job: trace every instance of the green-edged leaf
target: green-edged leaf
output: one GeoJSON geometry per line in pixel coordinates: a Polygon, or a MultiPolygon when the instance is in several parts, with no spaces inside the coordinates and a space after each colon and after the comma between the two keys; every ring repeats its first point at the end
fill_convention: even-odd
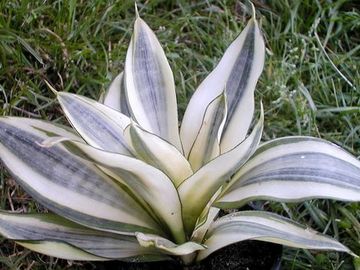
{"type": "Polygon", "coordinates": [[[205,248],[204,246],[195,242],[186,242],[182,244],[178,245],[172,242],[165,238],[155,235],[141,233],[137,233],[136,236],[141,246],[148,248],[154,247],[160,250],[166,254],[179,256],[191,254],[192,253],[200,250],[204,250],[205,248]]]}
{"type": "Polygon", "coordinates": [[[138,158],[155,167],[161,170],[172,180],[176,187],[180,185],[182,181],[191,176],[193,172],[189,163],[183,155],[172,145],[158,136],[148,132],[143,129],[133,122],[132,124],[125,129],[124,135],[128,144],[133,150],[134,155],[138,158]]]}
{"type": "Polygon", "coordinates": [[[62,92],[58,92],[58,99],[66,116],[72,125],[88,144],[109,151],[116,152],[128,155],[131,155],[123,137],[123,132],[126,126],[130,124],[130,119],[125,115],[100,103],[85,97],[73,94],[62,92]]]}
{"type": "Polygon", "coordinates": [[[125,115],[129,117],[130,117],[130,112],[125,93],[124,78],[123,72],[122,72],[118,75],[117,75],[111,83],[104,96],[102,100],[98,100],[100,102],[107,106],[111,108],[119,111],[125,115]]]}
{"type": "Polygon", "coordinates": [[[204,244],[208,248],[199,252],[197,259],[199,261],[205,258],[213,252],[225,246],[238,242],[251,239],[271,242],[298,248],[326,250],[333,250],[345,252],[353,254],[349,249],[334,239],[298,224],[288,219],[275,214],[259,211],[242,211],[234,214],[230,214],[223,217],[214,222],[207,233],[204,244]]]}
{"type": "Polygon", "coordinates": [[[263,127],[264,116],[262,106],[261,108],[261,115],[251,134],[241,143],[233,149],[211,161],[201,168],[192,176],[183,182],[178,188],[183,208],[183,215],[186,231],[191,232],[194,227],[196,220],[212,197],[223,184],[230,181],[230,177],[246,162],[255,151],[260,141],[263,127]]]}
{"type": "Polygon", "coordinates": [[[74,134],[50,123],[22,118],[0,118],[0,157],[2,162],[21,186],[36,200],[54,212],[69,219],[90,227],[116,232],[129,233],[136,231],[141,231],[159,233],[158,225],[153,220],[119,185],[90,163],[79,158],[60,145],[49,148],[41,147],[39,144],[50,136],[63,136],[74,138],[74,134]]]}
{"type": "Polygon", "coordinates": [[[142,19],[138,17],[135,22],[134,27],[134,32],[127,53],[125,67],[125,78],[126,92],[132,115],[143,128],[157,135],[171,143],[180,150],[182,150],[179,136],[178,123],[177,107],[173,75],[163,50],[154,33],[142,19]]]}
{"type": "Polygon", "coordinates": [[[325,198],[338,199],[348,201],[360,201],[360,161],[343,150],[339,147],[327,141],[310,137],[286,137],[271,141],[262,145],[248,162],[232,179],[230,184],[227,190],[223,192],[224,195],[216,202],[216,206],[228,208],[238,207],[248,201],[256,199],[265,199],[285,201],[299,201],[314,198],[325,198]]]}
{"type": "Polygon", "coordinates": [[[181,242],[185,241],[182,218],[181,205],[177,191],[173,183],[164,173],[140,160],[124,155],[104,151],[76,141],[61,142],[68,145],[69,144],[78,149],[72,152],[98,164],[107,174],[129,187],[133,193],[138,196],[138,201],[144,201],[151,209],[161,223],[165,226],[165,230],[169,230],[176,241],[181,242]]]}
{"type": "Polygon", "coordinates": [[[194,171],[198,170],[200,168],[207,163],[220,154],[220,140],[222,132],[222,129],[226,119],[226,98],[225,94],[222,94],[219,96],[210,103],[206,110],[203,121],[195,141],[192,147],[188,158],[191,165],[194,171]]]}
{"type": "MultiPolygon", "coordinates": [[[[61,257],[77,255],[81,257],[77,259],[88,259],[81,256],[91,257],[89,259],[103,260],[110,259],[128,259],[140,256],[153,255],[160,254],[153,248],[145,248],[140,246],[135,236],[122,235],[98,231],[82,226],[60,217],[52,214],[16,214],[0,211],[0,234],[9,239],[20,241],[50,241],[57,248],[59,243],[67,244],[74,248],[82,250],[71,254],[72,249],[68,247],[63,249],[64,253],[56,254],[56,250],[49,247],[51,243],[47,243],[48,250],[53,252],[52,256],[61,257]],[[68,255],[64,252],[69,251],[68,255]]],[[[42,247],[36,243],[35,247],[42,247]]],[[[65,257],[68,259],[74,259],[71,257],[65,257]]],[[[24,243],[29,245],[31,243],[24,243]]]]}
{"type": "Polygon", "coordinates": [[[192,97],[184,115],[180,133],[185,155],[188,155],[202,124],[206,109],[210,102],[225,91],[227,98],[227,119],[224,126],[221,142],[221,153],[226,152],[234,147],[245,138],[253,116],[254,108],[254,91],[256,83],[262,71],[264,63],[265,47],[256,19],[252,18],[246,27],[242,32],[229,47],[216,67],[200,85],[192,97]]]}

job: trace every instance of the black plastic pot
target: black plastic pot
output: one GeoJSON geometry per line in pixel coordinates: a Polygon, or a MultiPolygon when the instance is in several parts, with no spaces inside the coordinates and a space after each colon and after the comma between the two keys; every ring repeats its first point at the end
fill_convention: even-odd
{"type": "Polygon", "coordinates": [[[213,253],[207,258],[196,265],[185,267],[176,261],[155,262],[147,263],[131,263],[116,261],[96,263],[89,265],[89,269],[96,269],[103,270],[107,269],[118,270],[149,270],[153,269],[162,270],[178,270],[182,269],[195,270],[280,270],[280,266],[282,251],[282,246],[275,244],[258,241],[245,241],[230,245],[213,253]]]}

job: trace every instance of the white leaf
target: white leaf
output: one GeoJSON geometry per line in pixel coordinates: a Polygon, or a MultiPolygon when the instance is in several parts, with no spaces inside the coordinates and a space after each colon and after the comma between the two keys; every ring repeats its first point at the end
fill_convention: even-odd
{"type": "Polygon", "coordinates": [[[223,191],[223,195],[216,203],[217,207],[236,208],[251,200],[264,199],[268,200],[289,201],[301,201],[306,199],[319,198],[328,198],[349,201],[360,201],[360,161],[339,147],[324,140],[310,137],[285,137],[268,142],[262,145],[253,156],[233,177],[227,189],[223,191]]]}
{"type": "Polygon", "coordinates": [[[225,91],[227,98],[227,106],[228,110],[227,119],[225,123],[221,143],[221,152],[227,152],[244,139],[250,126],[254,110],[254,91],[256,83],[262,71],[264,63],[265,49],[264,42],[262,37],[256,20],[253,17],[242,32],[228,48],[220,61],[216,67],[200,85],[192,97],[186,110],[182,123],[180,134],[183,145],[185,156],[189,154],[191,148],[201,127],[202,121],[204,117],[206,109],[210,102],[225,91]]]}
{"type": "Polygon", "coordinates": [[[59,144],[50,148],[41,147],[40,143],[52,136],[63,136],[82,141],[81,139],[65,129],[43,121],[20,118],[0,118],[0,158],[5,166],[24,190],[40,203],[54,212],[69,219],[85,225],[103,230],[125,233],[134,233],[134,231],[141,231],[161,233],[158,226],[153,220],[138,204],[135,200],[131,197],[116,183],[96,167],[72,154],[66,148],[59,144]]]}
{"type": "Polygon", "coordinates": [[[133,122],[125,130],[124,135],[128,144],[133,150],[134,155],[148,164],[154,166],[162,171],[172,180],[176,187],[180,185],[182,181],[191,176],[193,172],[189,163],[183,155],[172,145],[158,136],[146,131],[133,122]]]}
{"type": "Polygon", "coordinates": [[[134,32],[127,53],[125,67],[125,75],[126,93],[133,118],[146,130],[157,135],[166,140],[182,151],[179,135],[178,126],[178,122],[177,107],[173,75],[163,50],[154,33],[142,19],[138,17],[135,22],[134,27],[134,32]]]}
{"type": "MultiPolygon", "coordinates": [[[[62,242],[71,245],[69,250],[64,247],[63,252],[67,251],[72,252],[71,246],[85,253],[85,258],[81,257],[80,259],[94,259],[98,260],[117,259],[128,259],[148,255],[156,255],[160,253],[153,248],[144,248],[140,246],[135,236],[122,235],[94,230],[72,222],[61,217],[51,214],[17,214],[0,211],[0,234],[9,239],[31,242],[36,241],[50,241],[54,247],[59,248],[57,243],[62,242]]],[[[56,254],[56,249],[51,248],[48,242],[48,252],[52,252],[55,257],[67,257],[67,259],[75,259],[70,255],[65,255],[65,253],[56,254]]],[[[41,247],[38,242],[35,247],[41,247]]],[[[43,251],[41,252],[50,255],[50,254],[43,251]]],[[[76,251],[73,256],[78,253],[76,251]]]]}
{"type": "Polygon", "coordinates": [[[58,99],[61,106],[69,121],[76,130],[84,139],[90,145],[109,151],[116,152],[128,155],[131,155],[127,145],[123,137],[123,132],[126,126],[130,124],[130,119],[125,115],[100,103],[85,97],[73,94],[62,92],[58,92],[58,99]]]}
{"type": "Polygon", "coordinates": [[[258,211],[242,211],[234,214],[230,214],[223,217],[214,222],[207,233],[205,243],[207,249],[200,251],[197,258],[198,261],[202,260],[215,251],[221,248],[234,243],[250,239],[276,243],[293,247],[309,249],[332,250],[347,252],[354,255],[349,249],[334,239],[298,224],[289,219],[270,213],[258,211]]]}

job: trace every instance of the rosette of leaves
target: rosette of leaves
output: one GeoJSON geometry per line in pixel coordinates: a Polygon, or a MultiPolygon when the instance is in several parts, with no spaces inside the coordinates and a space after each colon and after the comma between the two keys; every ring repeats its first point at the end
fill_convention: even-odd
{"type": "Polygon", "coordinates": [[[355,255],[337,240],[300,225],[284,217],[264,211],[240,211],[219,217],[219,209],[238,209],[253,200],[271,200],[285,202],[297,202],[314,198],[323,198],[356,201],[360,201],[360,161],[331,142],[311,137],[285,137],[261,143],[264,118],[262,106],[256,123],[251,124],[254,112],[254,89],[264,66],[265,45],[254,14],[245,28],[229,47],[216,67],[200,85],[190,100],[179,132],[176,97],[173,75],[161,45],[147,24],[137,15],[132,38],[127,53],[124,72],[116,77],[100,101],[65,92],[56,92],[57,98],[73,129],[46,121],[13,117],[0,117],[0,155],[2,162],[20,186],[52,213],[21,214],[0,210],[0,234],[31,250],[49,255],[72,260],[106,260],[157,261],[179,257],[187,264],[202,260],[215,251],[235,242],[251,239],[267,241],[300,248],[343,251],[355,255]]]}

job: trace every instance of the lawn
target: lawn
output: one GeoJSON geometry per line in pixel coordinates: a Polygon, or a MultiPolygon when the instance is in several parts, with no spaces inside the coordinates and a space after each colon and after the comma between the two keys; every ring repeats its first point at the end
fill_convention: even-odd
{"type": "MultiPolygon", "coordinates": [[[[263,101],[265,110],[265,124],[263,141],[288,135],[308,135],[323,138],[338,144],[360,159],[360,5],[354,1],[319,1],[308,0],[298,1],[276,0],[272,1],[254,1],[266,42],[266,59],[264,71],[257,86],[256,99],[263,101]]],[[[61,123],[67,123],[51,91],[46,87],[45,80],[49,81],[57,90],[75,93],[98,99],[115,76],[123,70],[126,51],[131,36],[134,17],[134,1],[77,1],[73,0],[63,1],[14,0],[0,2],[0,114],[44,119],[61,123]]],[[[231,41],[240,33],[249,17],[249,7],[241,1],[174,1],[138,1],[139,12],[155,32],[164,48],[174,73],[180,117],[184,112],[188,101],[198,85],[214,67],[231,41]]],[[[360,208],[358,204],[319,200],[299,204],[267,203],[263,206],[334,237],[360,255],[360,208]]],[[[32,253],[0,238],[0,269],[91,269],[92,265],[88,263],[67,262],[32,253]]],[[[334,252],[315,252],[285,248],[282,263],[284,269],[360,269],[360,263],[348,255],[334,252]]],[[[22,212],[46,211],[22,191],[2,167],[0,173],[0,208],[22,212]]]]}

